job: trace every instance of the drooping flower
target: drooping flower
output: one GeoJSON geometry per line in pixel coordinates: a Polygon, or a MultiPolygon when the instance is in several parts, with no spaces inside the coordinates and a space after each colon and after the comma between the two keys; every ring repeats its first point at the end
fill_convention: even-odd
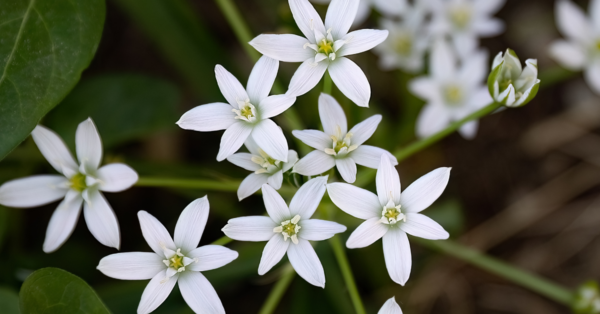
{"type": "Polygon", "coordinates": [[[535,97],[538,91],[540,80],[537,78],[538,72],[536,59],[529,59],[525,60],[526,66],[524,70],[518,57],[513,50],[507,49],[506,53],[499,52],[494,59],[492,66],[492,71],[488,78],[488,86],[489,92],[496,101],[503,104],[508,107],[519,107],[526,104],[535,97]]]}
{"type": "Polygon", "coordinates": [[[331,238],[337,233],[345,232],[346,227],[335,222],[316,219],[310,219],[316,210],[326,190],[327,176],[312,179],[300,187],[288,207],[282,197],[270,186],[266,184],[262,186],[263,197],[268,216],[249,216],[230,219],[227,224],[222,230],[230,238],[241,241],[268,241],[263,252],[258,271],[259,275],[263,275],[281,260],[286,253],[291,264],[297,273],[309,283],[316,286],[325,287],[325,274],[321,263],[309,241],[321,241],[331,238]]]}
{"type": "Polygon", "coordinates": [[[245,198],[253,194],[261,188],[263,184],[268,184],[278,191],[281,187],[284,173],[293,167],[298,160],[298,154],[293,150],[289,150],[287,162],[279,161],[266,154],[256,143],[249,137],[245,144],[250,153],[237,153],[232,155],[227,158],[228,161],[240,167],[253,172],[243,180],[238,189],[237,194],[240,201],[245,198]]]}
{"type": "Polygon", "coordinates": [[[215,66],[215,70],[218,86],[228,103],[212,103],[198,106],[185,113],[177,123],[181,128],[203,132],[208,131],[226,130],[222,136],[217,160],[222,161],[237,151],[250,136],[270,156],[282,161],[287,161],[288,156],[288,146],[283,132],[270,118],[280,114],[289,108],[297,99],[292,95],[276,95],[268,96],[278,71],[279,61],[263,56],[255,65],[250,75],[246,89],[241,84],[235,77],[220,65],[215,66]]]}
{"type": "Polygon", "coordinates": [[[377,195],[364,189],[345,183],[334,183],[328,184],[327,189],[330,197],[334,204],[347,213],[355,217],[366,220],[351,235],[347,242],[347,248],[362,248],[370,245],[379,239],[383,238],[383,249],[387,270],[392,280],[399,284],[404,285],[409,277],[412,263],[410,247],[407,234],[431,240],[446,239],[450,236],[439,224],[428,217],[419,213],[428,207],[441,195],[449,180],[450,168],[439,168],[418,179],[401,193],[400,179],[396,170],[392,165],[388,158],[382,157],[380,166],[377,171],[376,181],[377,195]]]}
{"type": "Polygon", "coordinates": [[[355,180],[357,171],[356,164],[376,169],[378,167],[381,156],[386,155],[396,166],[397,160],[393,155],[384,149],[368,145],[361,145],[372,136],[381,120],[381,115],[375,115],[354,126],[349,132],[347,128],[347,121],[343,109],[331,95],[321,94],[319,98],[319,113],[324,132],[317,130],[294,130],[292,134],[306,144],[316,149],[298,161],[292,171],[307,176],[318,175],[336,166],[344,180],[352,184],[355,180]]]}
{"type": "Polygon", "coordinates": [[[154,252],[134,252],[113,254],[103,258],[97,267],[105,275],[114,278],[124,280],[144,280],[151,279],[143,293],[137,310],[137,314],[145,314],[153,311],[163,303],[177,282],[184,300],[195,313],[226,313],[216,292],[210,283],[201,272],[219,268],[238,258],[238,253],[223,246],[213,245],[198,246],[206,224],[209,212],[209,203],[206,196],[192,202],[182,212],[177,222],[173,239],[162,224],[152,215],[144,211],[139,211],[138,216],[144,238],[154,252]]]}
{"type": "MultiPolygon", "coordinates": [[[[353,26],[358,26],[365,22],[369,16],[373,7],[376,10],[381,14],[385,16],[391,17],[395,17],[399,16],[406,11],[408,4],[406,0],[361,0],[358,7],[355,19],[354,18],[353,26]]],[[[329,4],[332,0],[310,0],[314,3],[323,4],[329,4]]]]}
{"type": "Polygon", "coordinates": [[[9,181],[0,186],[0,204],[9,207],[27,208],[41,206],[64,198],[51,217],[43,246],[44,252],[50,253],[59,249],[70,236],[74,229],[83,205],[83,213],[88,228],[94,237],[103,245],[120,249],[120,234],[118,222],[113,210],[101,192],[118,192],[128,189],[139,179],[137,173],[127,165],[120,163],[112,163],[99,168],[102,158],[103,150],[101,140],[93,121],[89,118],[78,125],[76,133],[76,149],[79,165],[73,158],[66,145],[56,133],[40,125],[33,130],[32,137],[42,154],[61,175],[38,175],[9,181]]]}
{"type": "Polygon", "coordinates": [[[308,0],[288,0],[295,21],[305,37],[288,34],[262,34],[253,39],[250,44],[261,53],[277,60],[287,62],[303,62],[292,77],[287,94],[298,96],[305,94],[315,87],[328,69],[332,80],[343,94],[359,106],[368,107],[371,92],[369,83],[363,71],[352,61],[345,56],[363,52],[371,49],[385,40],[388,34],[388,30],[373,30],[367,29],[355,31],[348,33],[357,11],[360,0],[331,0],[324,23],[312,5],[308,0]]]}
{"type": "Polygon", "coordinates": [[[402,311],[400,307],[396,302],[394,296],[386,301],[382,307],[379,311],[378,314],[402,314],[402,311]]]}
{"type": "MultiPolygon", "coordinates": [[[[409,82],[409,90],[414,94],[427,101],[417,120],[417,135],[422,138],[428,137],[446,128],[450,123],[461,119],[491,103],[493,100],[485,84],[485,78],[487,74],[487,53],[483,51],[476,52],[461,61],[458,67],[458,59],[444,39],[436,42],[432,50],[429,69],[432,74],[428,77],[419,77],[409,82]]],[[[477,131],[478,121],[474,120],[462,125],[459,131],[463,137],[470,139],[474,137],[477,131]]]]}

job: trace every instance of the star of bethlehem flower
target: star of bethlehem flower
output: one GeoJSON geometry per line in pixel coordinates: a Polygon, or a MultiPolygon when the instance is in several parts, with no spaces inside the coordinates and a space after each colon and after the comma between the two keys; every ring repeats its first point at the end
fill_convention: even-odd
{"type": "Polygon", "coordinates": [[[268,155],[278,160],[287,162],[288,154],[288,146],[282,131],[270,118],[287,110],[296,100],[295,96],[289,95],[268,95],[271,89],[278,71],[279,61],[263,56],[255,65],[250,75],[246,89],[241,84],[235,77],[220,65],[215,66],[216,79],[221,92],[228,103],[212,103],[198,106],[185,113],[177,123],[181,128],[185,129],[206,132],[226,129],[221,139],[217,160],[222,161],[237,151],[250,136],[268,155]]]}
{"type": "Polygon", "coordinates": [[[345,232],[346,227],[335,222],[316,219],[310,219],[316,210],[326,190],[327,176],[313,178],[299,188],[288,207],[282,197],[270,186],[266,184],[262,186],[263,197],[268,216],[249,216],[230,219],[227,224],[222,230],[230,238],[241,241],[268,241],[263,251],[258,271],[259,275],[263,275],[281,260],[286,253],[291,264],[297,273],[309,283],[323,288],[325,284],[325,274],[321,263],[309,241],[321,241],[331,238],[337,233],[345,232]]]}
{"type": "Polygon", "coordinates": [[[503,104],[508,107],[519,107],[526,104],[535,97],[538,91],[540,80],[537,78],[538,72],[536,59],[529,59],[525,60],[526,66],[524,70],[518,57],[513,50],[507,49],[506,53],[499,52],[494,59],[492,66],[492,71],[488,78],[488,86],[489,92],[496,101],[503,104]]]}
{"type": "Polygon", "coordinates": [[[287,94],[298,96],[305,94],[315,87],[328,69],[332,80],[343,94],[359,106],[368,107],[371,92],[369,83],[363,71],[353,62],[347,56],[363,52],[371,49],[385,40],[388,34],[388,30],[372,30],[368,29],[355,31],[348,33],[359,6],[359,0],[332,0],[329,6],[324,23],[312,5],[306,0],[288,0],[294,18],[304,37],[288,34],[262,34],[253,39],[250,44],[262,54],[280,61],[289,62],[303,62],[292,77],[287,94]]]}
{"type": "Polygon", "coordinates": [[[558,63],[567,68],[574,71],[583,70],[585,80],[594,92],[600,94],[600,1],[596,0],[590,0],[588,9],[589,17],[585,15],[582,9],[576,5],[571,1],[561,0],[556,2],[555,14],[557,27],[566,40],[556,40],[550,47],[550,54],[558,63]]]}
{"type": "Polygon", "coordinates": [[[253,172],[243,180],[238,189],[237,194],[240,201],[245,198],[253,194],[261,188],[263,184],[268,184],[278,191],[280,189],[283,181],[283,174],[293,167],[298,160],[298,154],[293,150],[289,150],[287,163],[273,158],[266,153],[249,137],[245,145],[250,153],[237,153],[232,155],[227,158],[228,161],[240,167],[253,172]]]}
{"type": "Polygon", "coordinates": [[[388,158],[382,157],[380,166],[377,171],[376,181],[377,195],[364,189],[345,183],[332,183],[327,186],[328,193],[333,203],[345,212],[355,217],[366,220],[351,235],[346,244],[348,248],[362,248],[370,245],[379,239],[383,238],[383,248],[386,266],[391,279],[398,284],[404,285],[409,277],[412,265],[410,248],[407,234],[431,240],[446,239],[450,236],[439,224],[428,217],[419,213],[428,207],[441,195],[449,180],[450,168],[439,168],[418,179],[401,193],[400,179],[396,170],[392,165],[388,158]]]}
{"type": "Polygon", "coordinates": [[[102,158],[103,150],[101,140],[93,121],[89,118],[78,125],[76,132],[76,151],[79,165],[73,158],[66,145],[56,133],[42,126],[37,126],[32,133],[33,139],[42,154],[47,160],[61,175],[38,175],[9,181],[0,186],[0,204],[9,207],[27,208],[40,206],[63,199],[54,212],[49,222],[43,247],[44,252],[50,253],[60,248],[73,232],[83,204],[83,213],[88,228],[94,237],[103,245],[120,249],[120,234],[118,222],[113,210],[101,192],[118,192],[128,189],[139,179],[137,173],[127,165],[119,163],[112,163],[99,168],[102,158]]]}
{"type": "MultiPolygon", "coordinates": [[[[409,90],[414,94],[427,101],[417,120],[417,135],[422,138],[428,137],[446,128],[451,122],[459,120],[493,102],[487,87],[484,82],[488,71],[488,59],[487,52],[481,51],[475,52],[466,58],[462,59],[459,67],[457,58],[445,40],[440,40],[435,43],[431,54],[429,67],[431,75],[427,77],[419,77],[409,82],[409,90]]],[[[459,131],[464,138],[471,139],[477,134],[478,120],[473,120],[462,125],[459,131]]]]}
{"type": "Polygon", "coordinates": [[[381,156],[386,156],[396,165],[398,160],[386,150],[376,147],[362,144],[372,136],[381,120],[381,115],[375,115],[354,126],[349,132],[347,128],[347,121],[343,109],[331,95],[321,94],[319,98],[319,113],[324,132],[317,130],[294,130],[292,134],[306,144],[316,149],[298,161],[292,171],[302,175],[311,176],[321,174],[335,166],[345,181],[351,183],[355,182],[357,170],[356,164],[376,169],[378,167],[381,156]]]}
{"type": "MultiPolygon", "coordinates": [[[[354,21],[352,26],[358,26],[365,22],[368,18],[370,14],[372,9],[374,9],[384,16],[393,17],[399,16],[405,12],[408,5],[407,0],[360,0],[359,4],[354,21]]],[[[311,2],[319,4],[329,4],[332,0],[311,0],[311,2]]]]}
{"type": "Polygon", "coordinates": [[[207,245],[198,247],[202,234],[205,228],[209,212],[209,203],[206,196],[192,202],[182,212],[177,222],[173,239],[162,224],[152,215],[144,211],[139,211],[138,216],[144,238],[154,252],[134,252],[113,254],[103,258],[97,267],[105,275],[114,278],[124,280],[150,280],[143,293],[136,313],[141,314],[150,313],[160,306],[169,295],[177,282],[182,295],[189,307],[196,313],[226,313],[216,292],[210,283],[201,272],[220,268],[234,260],[238,257],[238,253],[225,247],[217,245],[207,245]]]}
{"type": "Polygon", "coordinates": [[[379,311],[378,314],[402,314],[402,311],[400,307],[396,302],[394,296],[386,301],[382,307],[379,311]]]}

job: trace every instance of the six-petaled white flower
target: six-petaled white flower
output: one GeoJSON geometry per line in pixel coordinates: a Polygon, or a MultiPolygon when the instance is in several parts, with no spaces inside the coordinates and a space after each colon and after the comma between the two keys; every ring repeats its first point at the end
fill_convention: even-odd
{"type": "Polygon", "coordinates": [[[209,204],[207,196],[194,201],[183,210],[177,222],[173,239],[166,229],[155,217],[144,211],[138,212],[142,233],[146,241],[154,252],[133,252],[112,254],[102,259],[97,268],[105,275],[114,278],[124,280],[144,280],[151,279],[143,293],[137,310],[138,314],[150,313],[163,303],[178,282],[182,296],[193,311],[197,313],[226,313],[216,292],[210,283],[201,272],[219,268],[229,263],[238,257],[238,253],[225,247],[217,245],[209,245],[197,247],[199,243],[206,224],[209,212],[209,204]]]}
{"type": "Polygon", "coordinates": [[[386,301],[382,307],[379,311],[378,314],[402,314],[402,311],[400,307],[396,302],[394,296],[386,301]]]}
{"type": "Polygon", "coordinates": [[[352,233],[347,242],[347,248],[362,248],[370,245],[379,239],[383,237],[383,248],[386,266],[391,279],[398,284],[404,285],[409,277],[412,263],[410,247],[407,234],[431,240],[447,239],[449,235],[439,224],[428,217],[419,213],[428,207],[441,195],[449,180],[450,168],[439,168],[421,177],[401,193],[401,187],[398,173],[387,158],[382,157],[380,166],[377,171],[376,181],[377,195],[364,189],[345,183],[332,183],[327,186],[329,195],[334,204],[347,213],[355,217],[366,220],[352,233]]]}
{"type": "Polygon", "coordinates": [[[329,239],[337,233],[345,232],[346,227],[335,222],[316,219],[310,219],[316,210],[326,190],[327,176],[312,179],[300,187],[288,207],[282,197],[270,185],[263,185],[262,189],[265,206],[269,216],[251,216],[235,218],[229,220],[223,231],[230,238],[242,241],[268,241],[263,252],[258,271],[260,275],[264,274],[280,261],[286,253],[292,266],[299,275],[312,285],[324,287],[325,283],[325,274],[321,263],[309,241],[319,241],[329,239]]]}
{"type": "Polygon", "coordinates": [[[286,62],[303,62],[292,77],[287,94],[298,96],[306,93],[316,86],[328,69],[333,81],[342,93],[359,106],[368,107],[371,92],[369,83],[363,71],[352,61],[344,56],[360,53],[371,49],[385,40],[388,34],[388,30],[372,30],[368,29],[348,32],[355,17],[359,4],[359,0],[331,0],[324,23],[312,5],[308,0],[288,0],[294,18],[305,38],[296,35],[286,34],[267,34],[259,35],[249,43],[261,53],[269,57],[286,62]]]}
{"type": "MultiPolygon", "coordinates": [[[[461,119],[493,102],[485,82],[485,78],[487,74],[487,53],[482,51],[477,52],[462,60],[458,68],[458,60],[445,40],[435,42],[430,59],[430,76],[416,78],[409,83],[409,90],[414,94],[427,101],[417,120],[417,135],[423,138],[428,137],[446,128],[450,123],[461,119]]],[[[477,131],[478,121],[474,120],[461,125],[459,131],[463,137],[470,139],[474,137],[477,131]]]]}
{"type": "Polygon", "coordinates": [[[494,59],[492,66],[492,71],[488,78],[488,88],[489,92],[496,101],[510,107],[518,107],[526,104],[535,97],[538,91],[540,80],[537,78],[538,72],[536,59],[529,59],[525,60],[526,66],[524,70],[518,57],[513,50],[507,49],[506,53],[499,52],[494,59]]]}
{"type": "Polygon", "coordinates": [[[288,156],[288,145],[281,129],[270,118],[287,110],[295,101],[295,96],[289,95],[276,95],[268,96],[278,71],[279,61],[263,56],[255,65],[250,75],[246,89],[241,84],[235,77],[221,66],[217,65],[215,69],[218,86],[228,103],[214,103],[198,106],[185,113],[177,123],[181,128],[199,131],[213,131],[226,129],[221,139],[220,148],[216,160],[221,161],[236,152],[250,136],[254,139],[259,146],[270,156],[278,160],[287,161],[288,156]]]}
{"type": "Polygon", "coordinates": [[[120,163],[109,164],[99,168],[102,158],[103,150],[100,137],[92,120],[88,119],[79,124],[76,133],[76,149],[79,165],[73,158],[66,145],[56,133],[42,126],[37,126],[32,133],[32,137],[43,155],[48,161],[62,175],[38,175],[9,181],[0,186],[0,205],[23,208],[40,206],[64,198],[51,217],[42,249],[47,253],[57,250],[69,238],[75,227],[83,204],[84,217],[89,230],[96,239],[104,245],[120,249],[120,234],[118,222],[114,212],[100,191],[109,192],[118,192],[130,188],[138,179],[137,173],[128,166],[120,163]]]}
{"type": "MultiPolygon", "coordinates": [[[[408,5],[407,0],[360,0],[355,19],[354,18],[353,26],[357,26],[361,24],[366,21],[370,14],[372,8],[376,9],[379,13],[385,16],[394,17],[399,16],[405,12],[408,5]]],[[[314,3],[323,4],[329,4],[332,0],[310,0],[314,3]]]]}
{"type": "Polygon", "coordinates": [[[352,184],[355,180],[357,171],[356,164],[377,169],[382,154],[386,156],[397,165],[397,159],[386,150],[376,147],[362,144],[372,136],[381,120],[381,115],[375,115],[354,126],[350,131],[348,131],[346,117],[342,108],[332,96],[322,93],[319,98],[319,113],[324,132],[317,130],[294,130],[293,135],[308,145],[316,149],[305,156],[294,166],[293,171],[302,175],[311,176],[320,174],[336,166],[344,180],[352,184]]]}

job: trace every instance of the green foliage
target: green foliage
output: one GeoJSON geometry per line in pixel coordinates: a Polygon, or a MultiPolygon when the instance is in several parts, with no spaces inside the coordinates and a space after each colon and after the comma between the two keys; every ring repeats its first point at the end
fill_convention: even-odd
{"type": "Polygon", "coordinates": [[[2,247],[2,245],[8,231],[8,222],[9,216],[8,209],[2,206],[0,206],[0,250],[2,247]]]}
{"type": "Polygon", "coordinates": [[[19,297],[17,292],[5,287],[0,287],[0,308],[3,314],[20,314],[19,305],[19,297]]]}
{"type": "Polygon", "coordinates": [[[92,288],[84,281],[80,278],[70,273],[60,269],[54,268],[43,268],[30,275],[24,283],[21,289],[20,296],[20,305],[23,313],[34,314],[60,314],[65,313],[76,314],[80,313],[93,314],[108,314],[110,312],[103,303],[92,288]]]}
{"type": "Polygon", "coordinates": [[[27,137],[42,117],[62,100],[75,85],[79,79],[82,71],[88,66],[97,49],[101,37],[105,15],[105,0],[56,0],[50,1],[14,0],[0,2],[0,58],[0,160],[4,157],[22,141],[27,137]]]}

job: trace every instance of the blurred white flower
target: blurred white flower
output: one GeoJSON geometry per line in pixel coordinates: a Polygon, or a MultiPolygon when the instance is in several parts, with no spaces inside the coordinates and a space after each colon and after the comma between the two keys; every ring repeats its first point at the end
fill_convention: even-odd
{"type": "Polygon", "coordinates": [[[385,155],[396,165],[398,160],[386,150],[376,147],[362,144],[372,136],[381,120],[381,115],[375,115],[354,126],[349,132],[347,128],[347,121],[343,109],[331,95],[321,94],[319,98],[319,113],[324,132],[317,130],[294,130],[292,134],[306,144],[316,149],[298,161],[292,171],[305,176],[312,176],[320,174],[336,166],[344,180],[352,184],[355,180],[357,171],[356,164],[376,169],[378,167],[381,156],[385,155]]]}
{"type": "Polygon", "coordinates": [[[590,0],[588,9],[590,17],[586,16],[582,9],[576,5],[571,1],[565,0],[561,0],[556,2],[555,12],[557,27],[566,40],[556,40],[550,47],[550,55],[559,63],[563,66],[571,70],[583,70],[585,80],[594,92],[600,94],[600,0],[590,0]]]}
{"type": "Polygon", "coordinates": [[[177,282],[184,300],[195,313],[226,313],[216,292],[208,280],[200,272],[219,268],[238,258],[238,253],[223,246],[215,245],[198,246],[206,224],[209,212],[209,203],[206,196],[190,203],[182,212],[177,222],[173,239],[162,224],[152,215],[144,211],[139,211],[138,216],[144,238],[154,252],[136,252],[112,254],[103,258],[97,267],[105,275],[114,278],[124,280],[142,280],[151,279],[143,293],[136,313],[141,314],[150,313],[160,306],[169,295],[177,282]]]}
{"type": "Polygon", "coordinates": [[[492,66],[492,71],[488,78],[488,86],[489,92],[497,102],[501,103],[509,107],[518,107],[526,104],[535,97],[538,91],[540,80],[537,78],[538,72],[536,59],[529,59],[525,60],[526,66],[524,70],[518,57],[513,50],[507,49],[506,53],[499,52],[494,59],[492,66]]]}
{"type": "Polygon", "coordinates": [[[216,77],[219,88],[228,103],[211,103],[195,107],[184,114],[177,123],[183,129],[199,131],[207,131],[226,130],[221,139],[217,160],[222,161],[237,151],[250,136],[269,155],[278,160],[287,161],[288,155],[288,146],[283,131],[270,118],[287,110],[297,99],[292,95],[268,95],[271,89],[278,71],[279,62],[263,55],[255,65],[249,77],[246,90],[235,77],[220,65],[215,66],[216,77]]]}
{"type": "Polygon", "coordinates": [[[308,282],[313,285],[324,288],[325,282],[325,274],[321,263],[309,241],[321,241],[331,238],[337,233],[345,232],[346,227],[335,222],[316,219],[310,219],[316,210],[326,190],[327,176],[310,179],[297,191],[288,207],[282,197],[270,186],[265,184],[262,188],[264,203],[269,216],[249,216],[230,219],[227,224],[222,230],[230,238],[241,241],[268,241],[263,252],[258,271],[259,275],[263,275],[281,260],[286,253],[291,264],[297,273],[308,282]]]}
{"type": "Polygon", "coordinates": [[[360,0],[333,0],[329,6],[325,20],[325,25],[312,5],[306,0],[289,0],[290,7],[294,18],[305,38],[296,35],[286,34],[262,34],[253,39],[250,44],[261,53],[274,59],[286,62],[303,62],[292,77],[287,94],[298,96],[307,93],[320,81],[327,69],[332,80],[343,94],[359,106],[368,107],[371,92],[369,83],[363,71],[352,61],[344,56],[360,53],[371,49],[385,40],[388,34],[388,30],[373,30],[367,29],[355,31],[348,33],[357,11],[360,0]]]}
{"type": "Polygon", "coordinates": [[[379,239],[383,237],[383,249],[387,270],[392,280],[399,284],[404,285],[409,277],[412,263],[410,247],[407,234],[431,240],[446,239],[450,236],[439,224],[428,217],[419,213],[431,205],[443,192],[449,180],[450,168],[439,168],[425,175],[417,180],[401,193],[401,189],[399,175],[388,159],[382,156],[380,165],[377,171],[376,181],[377,195],[364,189],[345,183],[334,183],[328,184],[327,189],[330,197],[334,204],[347,213],[355,217],[366,220],[351,235],[346,244],[348,248],[362,248],[370,245],[379,239]]]}
{"type": "Polygon", "coordinates": [[[109,164],[99,168],[103,152],[101,140],[93,121],[89,118],[78,125],[76,133],[76,149],[79,165],[73,158],[66,145],[56,133],[40,125],[33,130],[32,137],[42,154],[61,175],[38,175],[9,181],[0,186],[0,205],[23,208],[41,206],[64,198],[51,217],[43,246],[44,252],[48,253],[58,250],[70,236],[74,229],[80,214],[82,203],[85,221],[92,234],[101,244],[119,249],[120,245],[120,234],[118,222],[113,210],[100,191],[109,192],[118,192],[128,189],[139,179],[137,173],[128,166],[120,163],[109,164]]]}
{"type": "MultiPolygon", "coordinates": [[[[492,102],[492,98],[484,82],[487,74],[487,53],[483,51],[478,51],[463,59],[459,68],[457,58],[445,40],[440,40],[435,43],[431,53],[429,70],[431,74],[429,77],[419,77],[409,82],[409,90],[417,96],[427,101],[417,120],[417,135],[422,138],[428,137],[444,129],[452,122],[463,118],[492,102]]],[[[471,139],[477,134],[478,121],[474,120],[464,124],[459,131],[464,138],[471,139]]]]}
{"type": "Polygon", "coordinates": [[[378,314],[402,314],[402,311],[400,307],[396,302],[394,296],[386,301],[382,307],[379,311],[378,314]]]}
{"type": "MultiPolygon", "coordinates": [[[[406,9],[408,5],[407,0],[360,0],[360,1],[353,24],[353,26],[358,26],[365,22],[369,16],[373,7],[376,10],[381,14],[385,16],[395,17],[401,15],[406,9]]],[[[321,4],[329,4],[332,0],[311,0],[311,2],[321,4]]]]}
{"type": "Polygon", "coordinates": [[[280,161],[271,157],[266,153],[256,144],[252,138],[248,138],[245,144],[250,153],[237,153],[232,155],[227,158],[228,161],[240,167],[253,172],[243,180],[238,189],[237,194],[240,201],[245,198],[253,194],[260,189],[263,184],[268,184],[278,191],[281,187],[284,173],[293,167],[298,160],[298,154],[293,150],[289,150],[287,162],[280,161]]]}

